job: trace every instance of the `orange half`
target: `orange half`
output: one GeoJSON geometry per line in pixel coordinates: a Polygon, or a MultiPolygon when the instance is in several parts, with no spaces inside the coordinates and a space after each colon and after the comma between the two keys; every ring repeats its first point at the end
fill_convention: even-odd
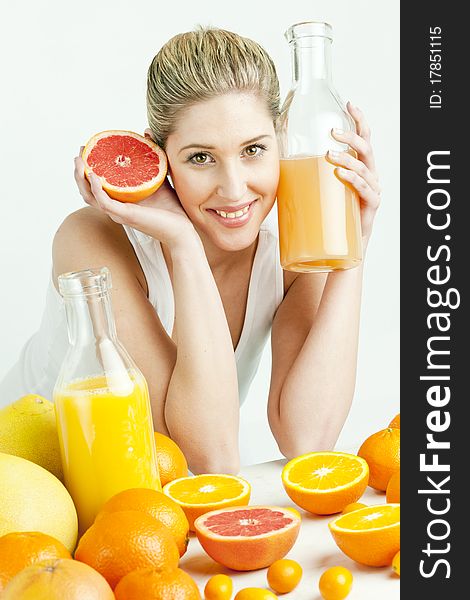
{"type": "Polygon", "coordinates": [[[314,452],[305,454],[293,459],[286,464],[282,472],[282,481],[285,489],[292,501],[302,508],[314,514],[331,514],[342,511],[349,504],[356,502],[362,495],[368,483],[369,469],[366,461],[355,455],[339,452],[314,452]]]}
{"type": "Polygon", "coordinates": [[[235,475],[217,474],[200,474],[202,475],[191,476],[175,479],[163,487],[163,493],[170,497],[180,505],[188,518],[190,530],[195,531],[194,524],[196,518],[210,511],[227,507],[248,505],[251,493],[251,486],[247,481],[235,475]]]}
{"type": "Polygon", "coordinates": [[[370,566],[382,566],[391,565],[394,557],[400,548],[400,504],[384,504],[371,506],[342,515],[333,520],[329,524],[330,531],[338,547],[350,558],[362,564],[370,566]]]}

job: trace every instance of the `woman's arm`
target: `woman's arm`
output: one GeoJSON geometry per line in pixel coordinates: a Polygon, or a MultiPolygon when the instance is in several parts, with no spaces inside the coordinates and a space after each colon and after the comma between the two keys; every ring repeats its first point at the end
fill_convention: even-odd
{"type": "MultiPolygon", "coordinates": [[[[282,453],[289,458],[311,451],[329,449],[334,446],[348,413],[354,392],[355,383],[363,269],[363,263],[359,268],[327,274],[300,274],[291,285],[274,319],[272,331],[272,373],[268,404],[269,423],[282,453]]],[[[348,133],[334,135],[339,139],[346,142],[357,151],[358,160],[344,152],[330,161],[346,170],[337,172],[337,176],[357,190],[361,204],[361,220],[365,253],[380,195],[370,143],[370,132],[359,110],[347,106],[356,123],[358,134],[348,133]]]]}
{"type": "Polygon", "coordinates": [[[334,446],[348,413],[354,392],[356,368],[362,273],[362,266],[351,270],[328,274],[300,274],[291,285],[282,304],[277,311],[272,330],[272,374],[268,405],[268,416],[271,428],[281,451],[286,457],[291,458],[307,452],[330,449],[334,446]]]}
{"type": "Polygon", "coordinates": [[[200,239],[197,235],[183,245],[170,250],[173,270],[173,286],[175,301],[175,315],[177,323],[177,354],[176,363],[169,383],[165,406],[165,419],[172,438],[183,447],[184,440],[191,440],[191,470],[196,473],[211,472],[238,473],[240,469],[238,447],[239,417],[239,405],[237,372],[230,332],[221,299],[200,239]]]}

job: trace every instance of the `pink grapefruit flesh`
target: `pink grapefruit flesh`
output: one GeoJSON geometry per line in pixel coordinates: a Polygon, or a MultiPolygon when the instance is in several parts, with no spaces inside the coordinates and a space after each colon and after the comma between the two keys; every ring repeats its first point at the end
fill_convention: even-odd
{"type": "Polygon", "coordinates": [[[85,175],[88,179],[91,171],[100,178],[103,188],[111,198],[125,202],[137,202],[149,196],[157,190],[165,179],[167,171],[167,159],[163,150],[151,139],[130,131],[108,130],[94,135],[87,143],[81,156],[85,163],[85,175]]]}
{"type": "Polygon", "coordinates": [[[300,529],[301,519],[299,515],[285,508],[269,506],[249,506],[241,508],[228,508],[212,511],[197,518],[194,525],[198,539],[207,554],[217,562],[229,568],[239,571],[246,571],[264,568],[286,555],[294,545],[300,529]]]}

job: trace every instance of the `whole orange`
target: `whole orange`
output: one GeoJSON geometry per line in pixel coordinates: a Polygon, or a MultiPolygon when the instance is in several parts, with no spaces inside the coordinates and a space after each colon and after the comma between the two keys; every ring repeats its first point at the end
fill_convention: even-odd
{"type": "Polygon", "coordinates": [[[189,523],[183,510],[179,504],[161,492],[152,489],[144,488],[132,488],[120,492],[108,500],[103,506],[96,519],[100,518],[105,514],[125,510],[136,510],[146,513],[159,521],[168,527],[172,534],[178,547],[180,557],[185,554],[189,541],[189,523]]]}
{"type": "Polygon", "coordinates": [[[58,540],[48,535],[38,532],[13,532],[0,537],[0,593],[11,578],[26,567],[47,559],[64,558],[71,558],[70,554],[63,544],[58,540]]]}
{"type": "Polygon", "coordinates": [[[119,581],[123,577],[133,570],[152,567],[157,570],[173,570],[178,567],[179,557],[178,549],[171,533],[167,527],[152,517],[142,512],[128,510],[104,514],[82,535],[75,553],[75,558],[89,565],[103,575],[113,589],[119,581]]]}
{"type": "Polygon", "coordinates": [[[115,589],[115,596],[116,600],[201,600],[201,596],[195,581],[186,572],[179,568],[171,571],[166,571],[160,572],[154,569],[135,570],[123,577],[115,589]]]}
{"type": "Polygon", "coordinates": [[[157,459],[161,483],[162,487],[169,482],[181,477],[188,477],[188,465],[185,457],[181,449],[172,439],[165,435],[155,431],[155,438],[157,454],[157,459]]]}
{"type": "Polygon", "coordinates": [[[387,503],[400,503],[400,470],[396,471],[390,479],[386,489],[386,499],[387,503]]]}
{"type": "Polygon", "coordinates": [[[358,455],[366,460],[370,468],[369,486],[382,491],[386,490],[389,481],[391,477],[400,467],[400,429],[394,428],[387,428],[369,436],[360,447],[358,455]]]}
{"type": "Polygon", "coordinates": [[[2,600],[37,600],[41,599],[54,600],[114,600],[114,595],[107,581],[97,572],[86,564],[67,558],[61,559],[49,559],[25,568],[14,577],[9,583],[2,594],[2,600]]]}
{"type": "Polygon", "coordinates": [[[392,420],[389,424],[388,427],[401,429],[400,428],[400,413],[398,413],[392,420]]]}

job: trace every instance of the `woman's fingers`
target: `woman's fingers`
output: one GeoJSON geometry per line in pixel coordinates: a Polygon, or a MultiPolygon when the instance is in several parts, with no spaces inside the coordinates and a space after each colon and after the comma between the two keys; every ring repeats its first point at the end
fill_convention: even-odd
{"type": "Polygon", "coordinates": [[[120,224],[125,224],[141,230],[153,222],[154,226],[156,218],[162,221],[162,215],[159,211],[158,216],[154,209],[143,205],[140,203],[123,202],[113,199],[103,190],[100,178],[93,173],[90,173],[90,185],[93,195],[96,199],[98,207],[104,211],[112,220],[120,224]]]}
{"type": "Polygon", "coordinates": [[[339,152],[330,150],[328,153],[327,158],[332,164],[350,169],[359,175],[377,194],[381,193],[380,186],[375,173],[370,170],[363,162],[357,159],[347,152],[339,152]]]}
{"type": "Polygon", "coordinates": [[[375,168],[375,161],[373,151],[370,142],[371,131],[361,110],[348,102],[347,107],[349,113],[355,122],[356,132],[350,131],[345,131],[338,129],[333,129],[332,134],[333,138],[343,143],[347,144],[357,152],[358,158],[364,162],[369,169],[373,171],[375,168]]]}
{"type": "Polygon", "coordinates": [[[370,129],[361,110],[348,101],[347,105],[347,109],[354,121],[356,126],[356,130],[359,136],[363,137],[369,143],[371,134],[370,129]]]}
{"type": "Polygon", "coordinates": [[[328,151],[327,160],[336,166],[335,175],[346,185],[353,188],[357,192],[361,205],[361,218],[362,232],[366,239],[370,235],[374,218],[381,201],[381,191],[376,172],[374,155],[370,141],[371,133],[368,125],[361,110],[348,102],[347,109],[355,123],[356,131],[344,131],[336,129],[332,129],[332,137],[348,146],[357,152],[357,158],[346,152],[328,151]]]}
{"type": "Polygon", "coordinates": [[[364,178],[354,171],[340,167],[334,170],[339,179],[345,183],[353,187],[357,192],[361,200],[361,202],[374,211],[379,207],[380,201],[380,193],[373,189],[364,178]]]}
{"type": "Polygon", "coordinates": [[[364,162],[369,169],[374,170],[375,168],[375,162],[373,152],[370,143],[355,132],[336,129],[332,129],[332,136],[337,140],[349,146],[356,151],[359,159],[364,162]]]}
{"type": "Polygon", "coordinates": [[[96,206],[104,211],[115,221],[121,223],[131,223],[134,205],[128,203],[124,203],[113,199],[103,190],[100,178],[90,171],[89,178],[91,192],[95,200],[96,206]]]}
{"type": "Polygon", "coordinates": [[[85,202],[90,205],[96,207],[97,203],[91,191],[91,188],[89,183],[86,179],[84,175],[84,163],[80,156],[74,158],[75,167],[74,172],[74,177],[76,182],[79,189],[80,194],[85,202]]]}

